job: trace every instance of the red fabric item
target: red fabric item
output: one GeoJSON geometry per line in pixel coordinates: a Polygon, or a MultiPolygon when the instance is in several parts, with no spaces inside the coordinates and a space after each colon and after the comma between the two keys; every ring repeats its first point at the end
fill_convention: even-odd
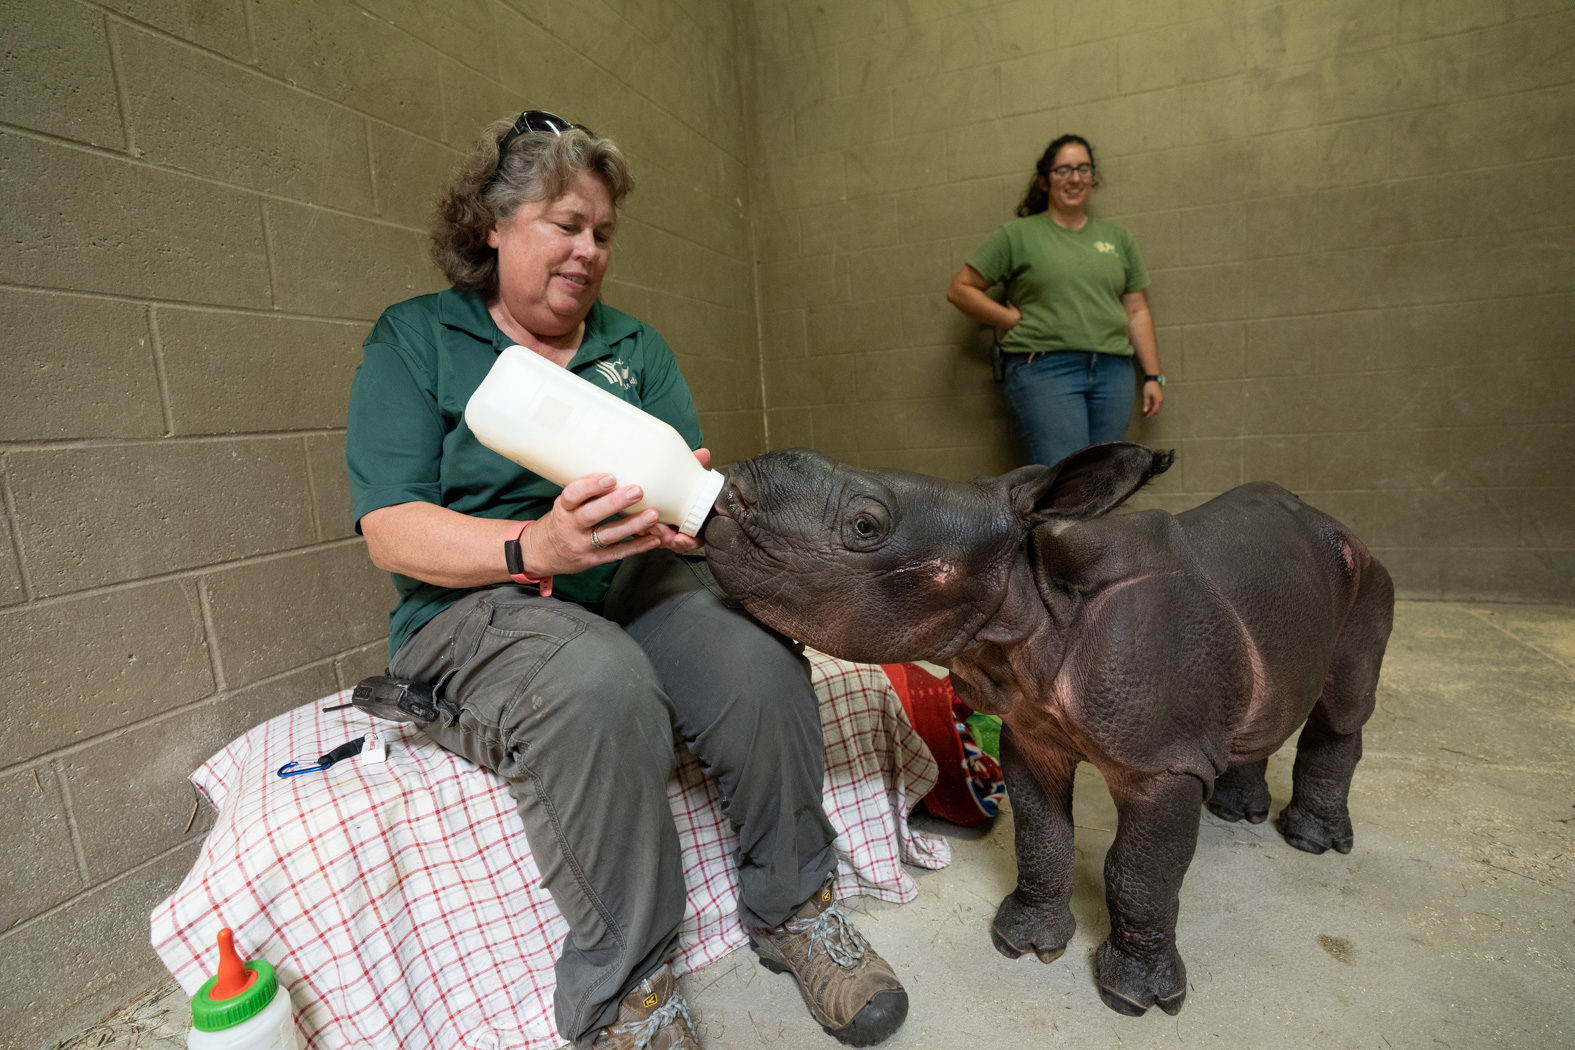
{"type": "Polygon", "coordinates": [[[913,663],[882,665],[915,729],[929,748],[941,772],[936,785],[922,800],[929,812],[940,819],[966,827],[978,826],[990,818],[980,807],[968,783],[966,756],[955,724],[973,713],[957,697],[949,679],[938,678],[913,663]]]}

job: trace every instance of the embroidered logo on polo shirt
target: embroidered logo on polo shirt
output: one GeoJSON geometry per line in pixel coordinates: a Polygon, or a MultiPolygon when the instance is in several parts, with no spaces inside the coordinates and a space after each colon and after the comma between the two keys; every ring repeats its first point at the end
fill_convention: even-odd
{"type": "Polygon", "coordinates": [[[637,378],[633,375],[625,362],[614,360],[601,360],[596,363],[595,368],[610,384],[622,390],[635,390],[637,386],[637,378]]]}
{"type": "Polygon", "coordinates": [[[1095,241],[1094,246],[1100,253],[1112,254],[1116,253],[1116,248],[1112,243],[1105,241],[1095,241]]]}

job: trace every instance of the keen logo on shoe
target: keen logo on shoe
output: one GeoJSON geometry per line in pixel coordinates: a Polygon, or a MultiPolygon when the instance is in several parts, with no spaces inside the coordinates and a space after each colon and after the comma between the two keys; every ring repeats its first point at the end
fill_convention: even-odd
{"type": "Polygon", "coordinates": [[[630,991],[620,1003],[617,1022],[599,1031],[593,1043],[593,1050],[699,1050],[700,1045],[684,1000],[678,989],[670,966],[664,965],[630,991]]]}

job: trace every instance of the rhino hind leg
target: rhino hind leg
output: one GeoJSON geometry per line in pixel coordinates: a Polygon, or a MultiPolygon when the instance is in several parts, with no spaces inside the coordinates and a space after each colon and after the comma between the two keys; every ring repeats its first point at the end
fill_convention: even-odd
{"type": "Polygon", "coordinates": [[[1244,819],[1253,824],[1263,823],[1268,817],[1271,799],[1265,776],[1267,758],[1258,762],[1231,767],[1221,776],[1216,779],[1212,795],[1205,804],[1211,813],[1223,820],[1234,823],[1244,819]]]}
{"type": "Polygon", "coordinates": [[[1181,1009],[1187,992],[1186,970],[1175,941],[1180,889],[1195,848],[1203,786],[1197,778],[1182,774],[1161,774],[1130,785],[1112,784],[1119,815],[1117,834],[1105,861],[1106,896],[1111,918],[1111,934],[1095,953],[1096,979],[1101,1000],[1118,1013],[1138,1017],[1154,1004],[1172,1016],[1181,1009]]]}
{"type": "Polygon", "coordinates": [[[1342,854],[1350,853],[1354,843],[1354,832],[1348,810],[1349,786],[1362,750],[1360,729],[1353,733],[1341,734],[1329,728],[1320,708],[1315,709],[1300,737],[1293,774],[1293,797],[1278,816],[1278,828],[1291,846],[1308,853],[1321,854],[1330,849],[1342,854]]]}
{"type": "Polygon", "coordinates": [[[1071,807],[1075,760],[1063,755],[1040,756],[1041,775],[1036,776],[1016,745],[1009,725],[1001,735],[1001,759],[1012,810],[1019,884],[1001,903],[991,925],[991,942],[999,952],[1012,960],[1031,953],[1044,963],[1052,962],[1063,953],[1076,927],[1069,905],[1073,886],[1074,852],[1071,807]]]}
{"type": "Polygon", "coordinates": [[[1389,576],[1377,562],[1371,562],[1336,645],[1322,693],[1299,737],[1293,773],[1293,797],[1279,815],[1278,825],[1287,842],[1295,848],[1318,855],[1331,848],[1342,854],[1350,853],[1355,838],[1348,810],[1349,786],[1362,753],[1362,728],[1374,710],[1380,667],[1392,623],[1393,591],[1389,576]]]}

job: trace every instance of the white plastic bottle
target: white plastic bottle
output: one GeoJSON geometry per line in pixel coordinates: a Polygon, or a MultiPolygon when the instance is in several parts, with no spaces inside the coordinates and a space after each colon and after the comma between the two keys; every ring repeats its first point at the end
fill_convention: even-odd
{"type": "Polygon", "coordinates": [[[588,474],[609,473],[622,485],[639,484],[644,498],[625,513],[633,515],[651,507],[658,511],[659,519],[692,536],[698,532],[723,485],[724,475],[701,466],[680,434],[670,425],[521,346],[506,347],[466,405],[465,421],[481,443],[561,486],[588,474]]]}
{"type": "Polygon", "coordinates": [[[255,959],[242,963],[234,949],[232,933],[227,927],[218,933],[219,972],[201,987],[192,1002],[193,1026],[187,1037],[187,1050],[303,1050],[303,1043],[294,1022],[289,994],[279,982],[272,966],[264,960],[255,959]]]}

